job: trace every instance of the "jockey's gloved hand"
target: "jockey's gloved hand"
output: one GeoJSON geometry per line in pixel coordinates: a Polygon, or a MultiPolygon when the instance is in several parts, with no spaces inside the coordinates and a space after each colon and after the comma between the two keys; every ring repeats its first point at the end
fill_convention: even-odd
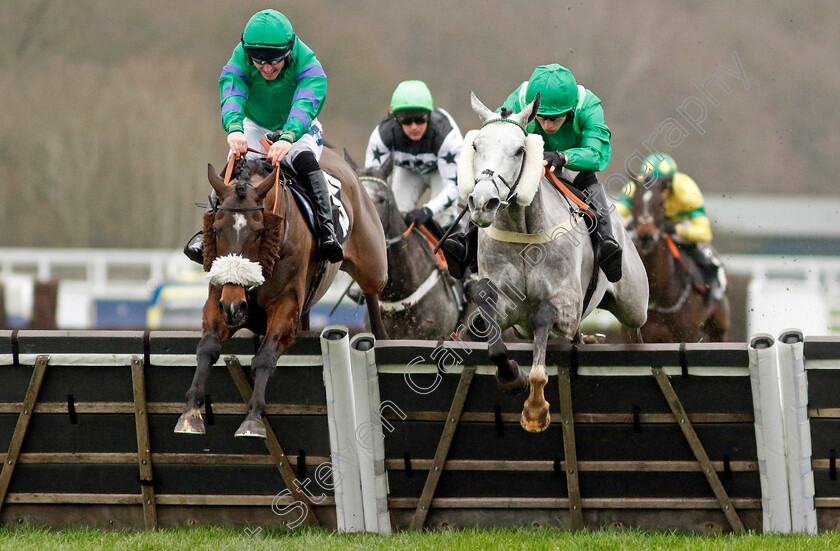
{"type": "Polygon", "coordinates": [[[411,225],[413,223],[417,226],[426,224],[433,215],[432,211],[427,207],[423,207],[412,210],[405,214],[404,220],[407,225],[411,225]]]}
{"type": "Polygon", "coordinates": [[[663,227],[663,231],[668,234],[673,235],[677,235],[677,232],[676,227],[674,224],[666,223],[663,227]]]}
{"type": "Polygon", "coordinates": [[[551,169],[552,167],[556,170],[561,168],[566,165],[568,161],[568,157],[563,153],[559,151],[548,151],[544,153],[544,160],[547,161],[547,168],[551,169]]]}

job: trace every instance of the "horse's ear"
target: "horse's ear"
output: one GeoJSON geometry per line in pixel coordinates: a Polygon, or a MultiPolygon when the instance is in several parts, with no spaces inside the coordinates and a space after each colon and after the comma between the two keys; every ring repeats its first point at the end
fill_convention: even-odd
{"type": "Polygon", "coordinates": [[[393,171],[394,165],[394,155],[393,150],[386,160],[380,168],[380,177],[386,181],[393,171]]]}
{"type": "Polygon", "coordinates": [[[351,167],[354,171],[358,172],[358,166],[352,158],[346,148],[343,149],[344,154],[344,158],[345,160],[351,167]]]}
{"type": "Polygon", "coordinates": [[[213,164],[208,163],[208,178],[209,182],[215,191],[217,195],[221,200],[226,193],[226,189],[227,187],[212,165],[213,164]]]}
{"type": "Polygon", "coordinates": [[[488,108],[479,100],[472,90],[470,93],[471,99],[471,104],[472,108],[478,115],[482,122],[482,123],[487,121],[498,116],[498,115],[488,108]]]}
{"type": "Polygon", "coordinates": [[[275,184],[276,176],[277,171],[279,170],[279,166],[275,166],[274,170],[255,188],[256,193],[259,201],[265,198],[265,197],[275,184]]]}
{"type": "Polygon", "coordinates": [[[537,114],[541,99],[540,93],[537,93],[533,101],[523,108],[520,112],[515,115],[517,121],[521,123],[523,126],[527,126],[532,121],[533,121],[537,114]]]}
{"type": "Polygon", "coordinates": [[[459,156],[457,168],[457,184],[461,200],[466,203],[475,186],[474,169],[474,157],[475,151],[473,145],[475,139],[480,131],[474,129],[467,132],[464,139],[461,155],[459,156]]]}

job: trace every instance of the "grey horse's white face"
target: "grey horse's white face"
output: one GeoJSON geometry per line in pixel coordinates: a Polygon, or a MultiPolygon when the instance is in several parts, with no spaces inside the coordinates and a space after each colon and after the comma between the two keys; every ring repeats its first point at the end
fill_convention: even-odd
{"type": "MultiPolygon", "coordinates": [[[[514,198],[512,190],[517,194],[520,190],[517,186],[523,171],[529,143],[524,127],[531,121],[539,103],[539,97],[518,113],[506,113],[504,118],[486,107],[475,95],[471,93],[472,108],[479,116],[484,126],[479,130],[468,134],[464,147],[473,149],[467,152],[467,161],[472,157],[471,173],[473,186],[467,200],[473,222],[480,227],[487,227],[492,223],[499,210],[506,207],[514,198]]],[[[541,167],[542,155],[539,151],[539,162],[541,167]]]]}

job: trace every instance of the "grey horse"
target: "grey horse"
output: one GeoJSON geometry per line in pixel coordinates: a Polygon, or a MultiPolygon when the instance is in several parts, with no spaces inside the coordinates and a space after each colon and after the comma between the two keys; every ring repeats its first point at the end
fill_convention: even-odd
{"type": "Polygon", "coordinates": [[[494,113],[471,92],[472,107],[482,121],[481,129],[468,131],[459,165],[458,181],[461,198],[467,202],[473,222],[480,228],[478,240],[478,283],[472,295],[486,322],[489,357],[497,365],[496,378],[500,387],[508,393],[524,392],[530,385],[530,394],[522,409],[521,424],[528,432],[541,432],[550,424],[549,405],[544,396],[544,387],[548,380],[545,364],[546,343],[550,336],[567,338],[579,343],[581,321],[597,307],[609,310],[625,327],[638,328],[646,322],[648,303],[648,283],[645,269],[615,209],[610,216],[614,234],[623,249],[622,278],[611,284],[601,270],[594,272],[594,258],[585,216],[576,216],[574,206],[542,176],[543,142],[538,134],[526,134],[525,126],[534,119],[539,103],[539,96],[519,113],[494,113]],[[515,360],[509,358],[500,334],[511,326],[522,338],[534,338],[533,367],[527,377],[515,360]],[[584,297],[594,273],[597,283],[584,311],[584,297]]]}

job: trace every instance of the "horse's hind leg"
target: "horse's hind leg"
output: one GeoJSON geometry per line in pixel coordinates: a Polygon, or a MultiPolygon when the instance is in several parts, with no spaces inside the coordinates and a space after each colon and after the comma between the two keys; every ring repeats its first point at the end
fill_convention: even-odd
{"type": "Polygon", "coordinates": [[[501,337],[501,331],[495,317],[497,311],[498,293],[488,279],[482,279],[476,283],[473,293],[473,300],[477,306],[484,321],[484,329],[483,333],[474,328],[478,335],[486,339],[489,345],[488,350],[491,361],[497,365],[496,378],[498,386],[505,392],[509,394],[519,394],[527,390],[529,383],[526,375],[516,361],[507,357],[507,349],[501,337]]]}
{"type": "Polygon", "coordinates": [[[381,312],[379,302],[379,298],[377,294],[364,293],[365,298],[371,331],[377,339],[387,339],[389,338],[383,322],[381,318],[381,312]]]}
{"type": "Polygon", "coordinates": [[[543,302],[537,308],[533,316],[532,322],[534,327],[534,348],[533,363],[529,376],[531,390],[529,396],[524,405],[521,417],[521,424],[524,429],[530,432],[542,432],[547,428],[550,422],[549,405],[544,396],[544,388],[548,381],[548,377],[545,367],[545,359],[548,335],[557,317],[557,309],[549,302],[543,302]]]}

